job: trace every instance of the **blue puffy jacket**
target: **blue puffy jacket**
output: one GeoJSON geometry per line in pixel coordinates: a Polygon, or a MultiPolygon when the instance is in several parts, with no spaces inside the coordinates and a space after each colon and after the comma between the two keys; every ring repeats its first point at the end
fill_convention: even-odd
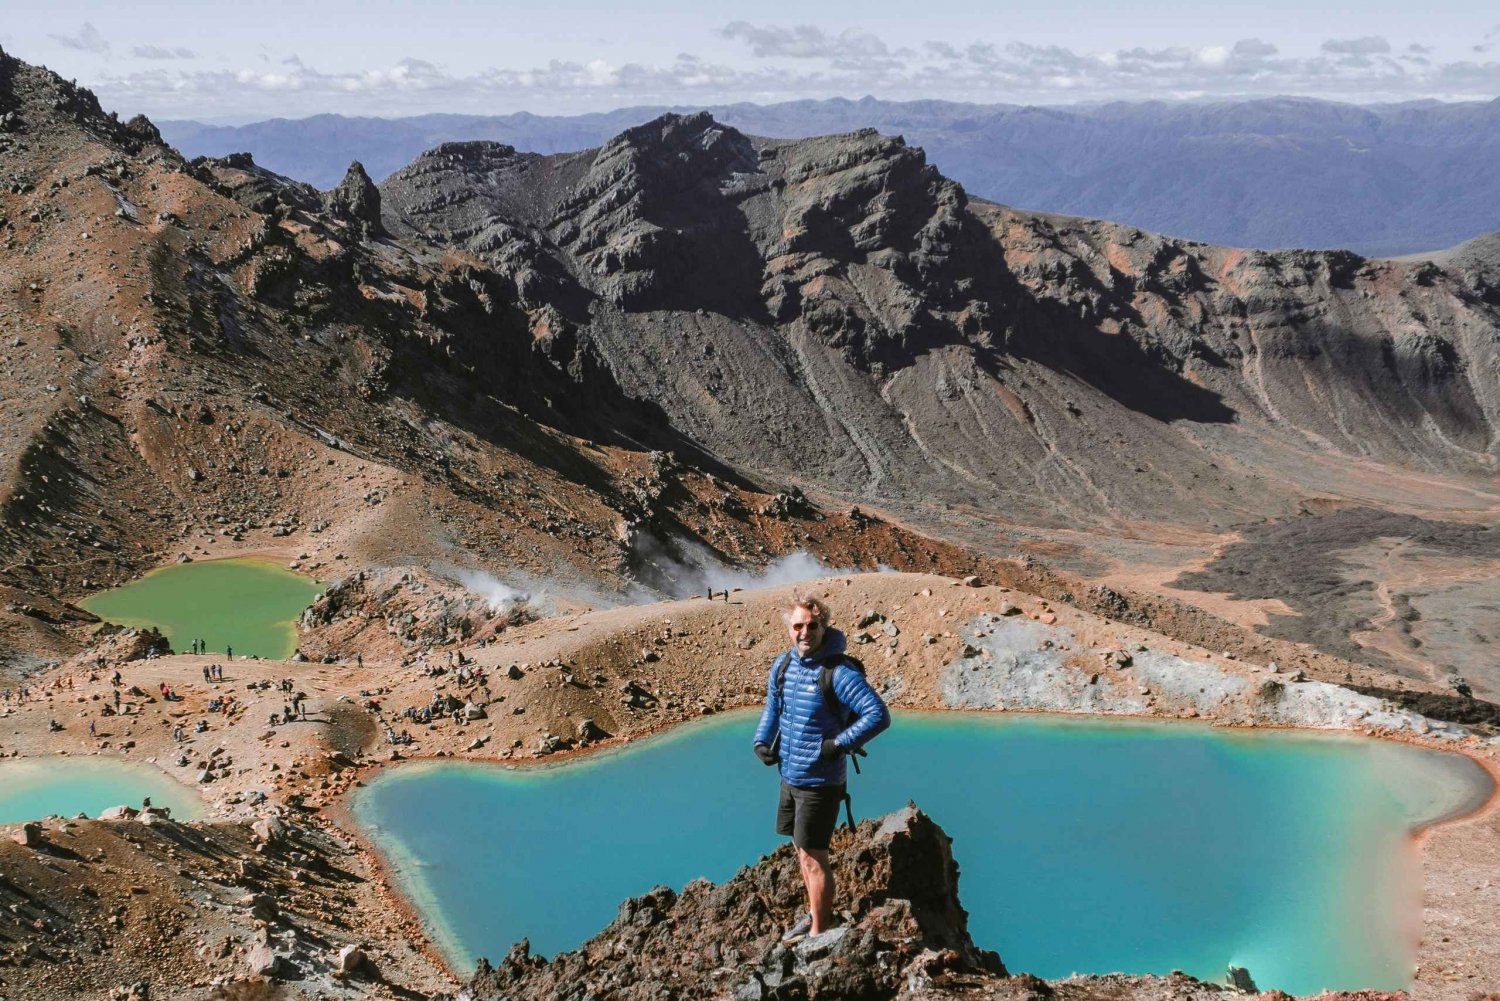
{"type": "Polygon", "coordinates": [[[805,659],[792,649],[780,698],[776,690],[777,667],[783,656],[775,658],[768,673],[766,702],[753,742],[772,746],[779,733],[780,776],[791,786],[806,787],[843,784],[846,779],[846,755],[840,754],[829,760],[820,760],[822,741],[831,736],[842,750],[853,751],[890,726],[890,715],[884,703],[861,673],[841,662],[846,647],[843,633],[829,629],[822,645],[805,659]],[[833,690],[851,722],[846,726],[825,704],[817,681],[824,662],[836,665],[831,678],[833,690]]]}

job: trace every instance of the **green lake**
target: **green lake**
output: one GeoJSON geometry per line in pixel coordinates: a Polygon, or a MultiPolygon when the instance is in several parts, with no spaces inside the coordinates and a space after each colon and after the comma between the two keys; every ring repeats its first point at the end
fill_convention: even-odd
{"type": "Polygon", "coordinates": [[[150,765],[93,757],[56,757],[0,761],[0,824],[32,820],[55,814],[71,817],[80,812],[92,817],[109,808],[121,804],[139,808],[144,797],[150,797],[154,806],[170,808],[174,819],[191,819],[202,815],[202,802],[191,789],[167,777],[150,765]]]}
{"type": "Polygon", "coordinates": [[[140,579],[82,600],[80,606],[108,621],[134,627],[155,626],[167,636],[175,653],[188,652],[193,638],[205,639],[209,653],[222,654],[231,647],[235,654],[282,660],[296,650],[296,623],[302,611],[322,592],[322,584],[263,559],[235,558],[172,565],[149,572],[140,579]]]}
{"type": "MultiPolygon", "coordinates": [[[[1248,968],[1260,986],[1307,994],[1326,988],[1404,988],[1412,979],[1422,878],[1412,827],[1480,804],[1493,788],[1487,773],[1468,758],[1370,739],[1291,731],[1242,731],[1183,724],[1023,715],[900,712],[850,784],[857,816],[880,815],[913,800],[950,833],[961,869],[960,893],[976,943],[998,951],[1010,969],[1059,978],[1074,972],[1186,972],[1219,981],[1230,963],[1248,968]]],[[[386,770],[355,795],[354,816],[380,847],[456,969],[467,971],[479,955],[497,959],[522,936],[542,955],[576,947],[614,918],[619,901],[661,883],[678,888],[697,876],[721,882],[782,842],[772,831],[778,779],[751,756],[755,713],[730,713],[611,751],[553,765],[519,768],[481,763],[418,763],[386,770]]]]}

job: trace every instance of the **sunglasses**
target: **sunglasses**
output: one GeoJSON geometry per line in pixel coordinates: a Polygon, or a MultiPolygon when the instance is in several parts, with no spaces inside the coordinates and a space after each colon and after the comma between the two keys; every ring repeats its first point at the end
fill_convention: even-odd
{"type": "Polygon", "coordinates": [[[823,626],[817,621],[803,623],[791,623],[790,628],[794,631],[800,632],[805,629],[809,631],[815,631],[823,626]]]}

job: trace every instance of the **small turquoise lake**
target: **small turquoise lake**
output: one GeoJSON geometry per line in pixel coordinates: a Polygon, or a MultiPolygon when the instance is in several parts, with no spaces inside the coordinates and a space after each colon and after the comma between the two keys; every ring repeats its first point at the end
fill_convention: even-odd
{"type": "MultiPolygon", "coordinates": [[[[961,869],[960,892],[975,943],[998,951],[1010,969],[1052,978],[1079,972],[1168,972],[1174,968],[1217,981],[1230,963],[1248,968],[1260,986],[1307,994],[1326,988],[1403,988],[1411,981],[1421,889],[1420,859],[1409,835],[1414,826],[1477,806],[1492,791],[1489,776],[1468,758],[1367,739],[1300,732],[1225,730],[1202,725],[1021,715],[901,712],[850,783],[857,817],[879,815],[913,800],[949,833],[961,869]]],[[[754,712],[717,716],[620,749],[554,765],[513,768],[481,763],[420,763],[387,770],[356,794],[354,817],[380,848],[456,969],[467,970],[480,955],[496,959],[523,936],[543,955],[573,948],[611,921],[621,900],[661,883],[678,888],[697,876],[721,882],[783,841],[772,832],[778,780],[749,751],[754,712]]]]}
{"type": "Polygon", "coordinates": [[[324,588],[317,582],[264,559],[236,558],[178,564],[153,570],[139,579],[80,601],[79,605],[106,620],[127,626],[160,628],[177,654],[189,651],[193,639],[204,638],[211,654],[222,654],[231,647],[236,655],[281,659],[291,656],[296,646],[296,622],[301,613],[324,588]]]}
{"type": "Polygon", "coordinates": [[[202,814],[202,802],[191,789],[170,779],[149,765],[108,759],[67,756],[0,761],[0,824],[39,819],[54,814],[70,817],[80,812],[92,817],[113,806],[124,804],[139,808],[144,797],[150,797],[154,806],[171,808],[173,819],[192,819],[202,814]]]}

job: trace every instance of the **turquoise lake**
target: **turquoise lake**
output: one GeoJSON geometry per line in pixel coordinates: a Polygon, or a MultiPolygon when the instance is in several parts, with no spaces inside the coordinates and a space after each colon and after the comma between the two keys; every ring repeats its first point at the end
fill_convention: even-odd
{"type": "MultiPolygon", "coordinates": [[[[1217,981],[1230,963],[1248,968],[1260,987],[1304,993],[1333,988],[1404,988],[1411,980],[1420,903],[1420,859],[1408,835],[1413,826],[1474,807],[1491,792],[1489,776],[1468,758],[1367,739],[1286,731],[1225,730],[1201,725],[1034,716],[903,712],[875,743],[851,787],[857,817],[879,815],[913,800],[949,833],[961,868],[960,893],[976,943],[998,951],[1009,968],[1051,978],[1078,972],[1160,972],[1178,969],[1217,981]]],[[[749,751],[756,714],[742,711],[681,727],[662,736],[558,765],[511,768],[485,763],[420,763],[387,770],[357,794],[353,814],[384,852],[454,967],[466,971],[480,955],[496,960],[523,936],[543,955],[575,947],[613,919],[620,901],[662,883],[677,888],[698,876],[721,882],[782,842],[772,830],[778,780],[749,751]]]]}
{"type": "Polygon", "coordinates": [[[175,819],[191,819],[202,814],[202,802],[190,788],[176,782],[149,765],[108,759],[69,757],[14,759],[0,763],[0,824],[32,820],[55,814],[70,817],[80,812],[94,817],[107,808],[122,804],[140,808],[144,797],[151,797],[153,805],[170,808],[175,819]]]}

